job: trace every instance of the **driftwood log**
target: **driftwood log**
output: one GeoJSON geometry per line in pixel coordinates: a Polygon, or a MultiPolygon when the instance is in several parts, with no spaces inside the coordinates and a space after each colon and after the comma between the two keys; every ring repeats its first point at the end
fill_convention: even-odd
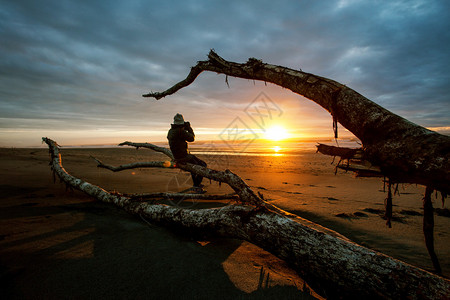
{"type": "MultiPolygon", "coordinates": [[[[251,57],[245,64],[227,61],[211,50],[206,61],[199,61],[191,70],[187,77],[165,91],[147,93],[142,96],[159,99],[172,94],[189,85],[204,71],[209,71],[240,78],[269,82],[288,89],[317,103],[331,114],[336,138],[338,137],[338,122],[362,141],[361,158],[377,168],[379,172],[354,169],[361,176],[382,176],[388,178],[389,184],[408,183],[420,184],[426,186],[428,190],[441,192],[443,201],[450,192],[450,137],[427,129],[411,122],[391,112],[366,98],[352,89],[336,81],[309,73],[280,66],[264,63],[260,60],[251,57]]],[[[425,198],[426,208],[424,216],[424,233],[427,247],[437,274],[442,272],[434,250],[433,241],[433,210],[432,203],[425,198]]],[[[344,149],[333,149],[348,156],[352,150],[344,149]]],[[[392,210],[392,205],[385,210],[392,210]]]]}
{"type": "MultiPolygon", "coordinates": [[[[59,146],[51,139],[43,138],[44,142],[48,144],[51,157],[51,169],[66,184],[96,198],[101,201],[114,204],[132,214],[139,215],[156,224],[183,230],[191,234],[209,235],[242,239],[250,242],[270,252],[286,261],[302,275],[306,281],[325,296],[331,298],[348,298],[425,299],[450,299],[450,281],[426,271],[402,262],[385,255],[360,246],[344,238],[308,221],[298,217],[273,211],[258,197],[260,205],[229,205],[221,208],[207,209],[185,209],[159,204],[151,204],[118,194],[110,193],[99,187],[72,176],[63,167],[59,146]]],[[[222,180],[220,175],[186,165],[187,170],[222,180]]],[[[244,197],[246,193],[238,195],[244,197]]]]}
{"type": "Polygon", "coordinates": [[[334,122],[338,122],[361,140],[364,159],[379,167],[384,175],[392,180],[392,182],[421,184],[446,194],[450,194],[450,137],[435,132],[413,123],[393,113],[371,101],[350,88],[336,81],[309,73],[280,66],[268,64],[251,57],[245,64],[227,61],[211,50],[206,61],[199,61],[191,70],[186,78],[165,91],[148,93],[142,96],[159,99],[172,94],[189,85],[204,71],[210,71],[240,78],[269,82],[288,89],[317,103],[331,114],[334,122]]]}

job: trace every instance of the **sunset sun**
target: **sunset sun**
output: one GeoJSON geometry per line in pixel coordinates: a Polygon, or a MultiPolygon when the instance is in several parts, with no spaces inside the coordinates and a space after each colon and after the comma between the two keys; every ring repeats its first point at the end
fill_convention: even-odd
{"type": "Polygon", "coordinates": [[[273,141],[279,141],[287,138],[288,137],[288,133],[286,129],[284,127],[277,125],[276,125],[267,129],[265,133],[265,139],[273,141]]]}

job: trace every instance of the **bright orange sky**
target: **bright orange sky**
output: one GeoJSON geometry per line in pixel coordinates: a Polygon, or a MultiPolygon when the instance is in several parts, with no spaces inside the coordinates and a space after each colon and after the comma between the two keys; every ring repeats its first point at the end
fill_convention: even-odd
{"type": "MultiPolygon", "coordinates": [[[[140,109],[149,111],[160,110],[164,118],[164,122],[153,123],[151,119],[145,120],[139,120],[140,125],[132,126],[123,121],[115,126],[103,126],[101,117],[97,121],[97,128],[83,126],[66,129],[49,128],[45,129],[9,129],[0,131],[0,146],[5,147],[15,146],[19,147],[40,146],[40,141],[42,136],[50,137],[62,145],[114,145],[127,140],[138,142],[166,142],[166,136],[175,113],[183,113],[185,120],[190,121],[196,135],[196,141],[224,141],[233,131],[251,138],[273,140],[279,138],[317,140],[325,138],[333,138],[332,121],[330,114],[315,103],[290,91],[271,84],[247,82],[246,80],[233,79],[233,85],[230,90],[217,75],[214,75],[222,85],[221,89],[200,96],[193,85],[178,92],[181,96],[175,94],[158,101],[154,100],[141,99],[136,95],[140,109]],[[214,99],[219,95],[226,98],[227,93],[235,98],[232,104],[214,99]],[[219,105],[207,105],[210,97],[219,105]],[[282,132],[277,135],[277,131],[272,132],[272,128],[282,128],[282,132]]],[[[339,138],[350,138],[355,137],[339,124],[339,138]]],[[[434,128],[446,134],[450,129],[446,127],[434,128]]],[[[57,126],[58,122],[47,120],[46,121],[57,126]]]]}
{"type": "MultiPolygon", "coordinates": [[[[245,80],[240,82],[238,92],[234,91],[233,96],[242,98],[235,100],[235,104],[231,105],[225,102],[215,106],[206,106],[201,102],[184,99],[185,103],[180,102],[176,95],[166,97],[159,101],[143,99],[140,105],[143,109],[152,110],[156,108],[162,108],[167,123],[155,125],[148,119],[148,127],[136,126],[136,130],[131,130],[124,125],[124,129],[119,126],[112,128],[101,128],[101,117],[98,121],[100,128],[73,128],[69,130],[57,130],[53,129],[41,130],[12,130],[0,133],[1,141],[9,140],[9,144],[4,144],[0,146],[8,146],[12,143],[19,146],[39,145],[40,137],[46,136],[56,140],[63,145],[92,145],[115,144],[128,140],[139,142],[165,142],[168,129],[173,121],[173,115],[178,112],[184,114],[185,120],[190,121],[196,135],[196,141],[205,141],[226,140],[228,135],[232,132],[253,138],[270,140],[291,138],[308,139],[333,137],[331,116],[315,103],[291,92],[272,85],[266,86],[262,83],[250,84],[245,80]],[[30,144],[21,144],[25,141],[30,144]]],[[[340,131],[342,137],[353,136],[341,126],[340,131]]],[[[202,97],[206,99],[216,96],[207,94],[202,97]]],[[[225,85],[222,91],[231,92],[225,85]]],[[[188,86],[189,92],[193,92],[193,88],[188,86]]]]}

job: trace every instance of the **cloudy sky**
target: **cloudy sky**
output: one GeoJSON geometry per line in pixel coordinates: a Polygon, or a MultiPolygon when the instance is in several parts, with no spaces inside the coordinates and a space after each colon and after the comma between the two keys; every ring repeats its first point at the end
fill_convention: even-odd
{"type": "Polygon", "coordinates": [[[118,143],[124,140],[143,141],[163,141],[175,113],[180,112],[192,123],[199,139],[215,139],[237,118],[251,128],[256,127],[244,110],[263,94],[281,110],[272,121],[285,126],[293,137],[332,137],[332,123],[329,114],[312,102],[276,86],[229,77],[229,89],[223,75],[204,73],[190,86],[171,96],[158,101],[140,97],[146,92],[164,90],[185,77],[196,62],[205,59],[211,47],[227,60],[244,62],[250,57],[331,78],[345,84],[386,108],[416,123],[448,134],[450,130],[450,0],[375,1],[342,0],[338,1],[150,1],[146,0],[70,1],[0,0],[0,146],[39,146],[41,136],[51,137],[63,145],[118,143]]]}

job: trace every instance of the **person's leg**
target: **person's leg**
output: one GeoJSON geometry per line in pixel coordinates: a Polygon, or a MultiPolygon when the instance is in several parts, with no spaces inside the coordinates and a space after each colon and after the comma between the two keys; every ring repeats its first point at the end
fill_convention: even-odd
{"type": "MultiPolygon", "coordinates": [[[[188,162],[193,164],[198,165],[205,167],[207,166],[206,162],[205,162],[194,155],[190,154],[189,155],[188,162]]],[[[193,184],[196,187],[200,187],[203,179],[203,176],[192,173],[191,173],[193,184]]]]}
{"type": "MultiPolygon", "coordinates": [[[[196,162],[195,163],[195,164],[205,167],[207,166],[206,162],[205,162],[197,157],[195,155],[194,157],[196,162]]],[[[201,183],[203,179],[203,176],[199,175],[197,175],[196,182],[197,183],[196,186],[201,186],[201,183]]]]}
{"type": "Polygon", "coordinates": [[[201,184],[203,177],[195,174],[192,174],[193,184],[194,187],[201,187],[201,184]]]}

